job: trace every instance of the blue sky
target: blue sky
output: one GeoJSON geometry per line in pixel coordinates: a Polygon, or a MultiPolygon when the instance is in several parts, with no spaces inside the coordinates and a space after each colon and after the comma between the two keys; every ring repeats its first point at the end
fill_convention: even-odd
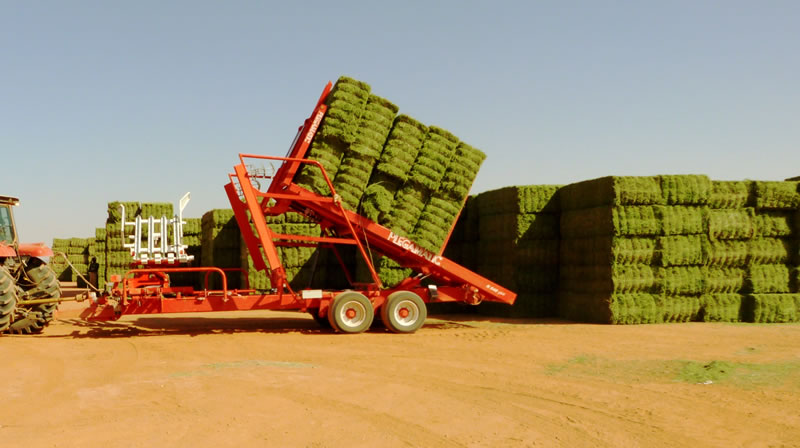
{"type": "Polygon", "coordinates": [[[714,179],[780,179],[800,175],[800,25],[799,1],[335,1],[0,1],[0,143],[4,172],[0,179],[0,194],[19,196],[23,204],[15,210],[22,240],[51,242],[54,237],[87,237],[104,224],[107,201],[175,202],[186,190],[193,193],[186,215],[198,217],[210,209],[228,206],[223,187],[239,153],[283,155],[326,82],[345,74],[372,84],[373,92],[394,101],[405,114],[445,128],[488,155],[472,192],[523,184],[562,184],[609,175],[707,174],[714,179]]]}

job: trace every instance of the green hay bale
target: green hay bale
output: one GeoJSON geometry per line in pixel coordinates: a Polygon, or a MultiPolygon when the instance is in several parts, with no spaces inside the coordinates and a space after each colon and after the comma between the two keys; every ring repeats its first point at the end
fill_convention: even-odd
{"type": "Polygon", "coordinates": [[[712,181],[710,197],[708,203],[709,207],[717,209],[730,209],[743,208],[751,204],[752,184],[750,181],[712,181]]]}
{"type": "Polygon", "coordinates": [[[560,289],[569,291],[591,293],[619,293],[642,292],[655,292],[657,288],[657,272],[653,267],[646,265],[634,264],[632,265],[606,265],[584,266],[562,265],[560,271],[560,289]]]}
{"type": "Polygon", "coordinates": [[[707,265],[718,266],[740,267],[744,266],[748,263],[749,249],[749,241],[721,240],[716,241],[712,240],[709,242],[706,260],[707,265]]]}
{"type": "Polygon", "coordinates": [[[345,77],[340,77],[329,94],[326,100],[328,111],[319,128],[318,135],[322,137],[332,137],[337,138],[349,144],[354,141],[358,129],[359,121],[365,110],[371,89],[368,84],[345,77]]]}
{"type": "Polygon", "coordinates": [[[560,241],[557,239],[541,239],[537,240],[523,240],[515,245],[511,242],[510,253],[503,244],[494,244],[490,246],[503,248],[503,254],[492,254],[491,257],[508,257],[508,253],[512,254],[513,265],[521,267],[558,265],[560,260],[560,241]]]}
{"type": "Polygon", "coordinates": [[[557,194],[561,187],[556,185],[529,185],[527,186],[513,186],[485,192],[476,196],[478,211],[481,216],[495,214],[518,213],[524,214],[529,213],[558,213],[560,209],[557,194]]]}
{"type": "Polygon", "coordinates": [[[793,223],[794,213],[781,211],[757,211],[753,217],[753,223],[755,230],[755,236],[762,237],[790,237],[794,232],[794,227],[793,223]]]}
{"type": "Polygon", "coordinates": [[[755,227],[753,223],[754,210],[750,208],[742,209],[729,209],[709,210],[708,226],[709,230],[709,237],[714,240],[719,239],[747,239],[752,238],[755,234],[755,227]]]}
{"type": "Polygon", "coordinates": [[[427,138],[421,147],[409,174],[410,178],[432,191],[436,191],[439,187],[441,181],[454,155],[459,142],[455,136],[442,128],[431,126],[428,129],[427,138]]]}
{"type": "Polygon", "coordinates": [[[362,215],[373,221],[384,225],[388,220],[394,198],[401,186],[401,182],[393,177],[380,173],[373,173],[370,183],[365,190],[361,202],[361,210],[362,215]]]}
{"type": "Polygon", "coordinates": [[[171,203],[161,202],[156,202],[152,203],[140,203],[141,210],[140,215],[144,218],[148,218],[152,216],[156,218],[161,218],[163,215],[169,219],[174,216],[173,210],[173,206],[171,203]]]}
{"type": "Polygon", "coordinates": [[[231,227],[238,227],[233,210],[231,209],[215,209],[204,213],[201,219],[201,230],[205,231],[208,228],[231,227]]]}
{"type": "Polygon", "coordinates": [[[789,293],[791,281],[790,276],[790,268],[781,264],[775,264],[763,265],[759,264],[749,266],[745,284],[745,291],[760,294],[789,293]]]}
{"type": "Polygon", "coordinates": [[[580,182],[563,187],[560,194],[560,205],[562,210],[573,210],[606,206],[647,205],[665,204],[661,189],[661,181],[658,176],[644,177],[628,177],[610,176],[597,179],[580,182]]]}
{"type": "Polygon", "coordinates": [[[670,236],[658,238],[657,255],[661,265],[666,267],[673,266],[698,265],[703,264],[709,249],[709,245],[708,238],[704,235],[689,235],[687,236],[670,236]]]}
{"type": "Polygon", "coordinates": [[[410,171],[426,138],[428,130],[426,126],[410,117],[403,115],[398,115],[394,121],[375,170],[395,177],[403,181],[407,180],[410,171]]]}
{"type": "MultiPolygon", "coordinates": [[[[308,151],[306,158],[312,160],[318,161],[322,166],[331,182],[336,176],[344,154],[347,148],[347,144],[339,140],[328,138],[315,138],[311,146],[308,151]]],[[[330,189],[325,180],[321,170],[317,166],[313,166],[309,164],[303,164],[295,177],[294,182],[304,188],[322,195],[330,195],[330,189]]]]}
{"type": "Polygon", "coordinates": [[[500,214],[483,216],[478,221],[479,232],[482,240],[510,240],[514,241],[523,240],[551,239],[558,238],[559,232],[559,219],[557,215],[543,214],[500,214]]]}
{"type": "Polygon", "coordinates": [[[755,207],[759,209],[774,209],[795,210],[800,208],[800,194],[798,191],[798,186],[800,182],[792,181],[754,181],[755,207]]]}
{"type": "Polygon", "coordinates": [[[748,248],[748,262],[754,264],[786,264],[791,263],[797,259],[797,242],[792,240],[788,240],[776,238],[761,238],[749,241],[748,248]]]}
{"type": "Polygon", "coordinates": [[[562,236],[568,238],[576,238],[598,236],[656,236],[661,234],[661,222],[656,215],[654,206],[623,206],[621,207],[598,207],[589,209],[573,210],[562,212],[561,217],[560,231],[562,236]]]}
{"type": "Polygon", "coordinates": [[[655,208],[657,215],[661,221],[661,227],[664,235],[685,235],[706,233],[707,227],[708,211],[707,207],[680,206],[656,206],[655,208]]]}
{"type": "Polygon", "coordinates": [[[734,293],[742,291],[745,286],[745,281],[747,274],[745,269],[732,267],[708,267],[706,271],[705,291],[712,294],[729,293],[734,293]]]}
{"type": "Polygon", "coordinates": [[[653,264],[655,259],[657,240],[652,238],[622,238],[607,236],[571,239],[562,239],[560,245],[560,259],[563,264],[574,265],[630,264],[653,264]]]}
{"type": "Polygon", "coordinates": [[[52,249],[55,250],[63,251],[65,248],[69,247],[69,239],[54,238],[52,244],[52,249]]]}
{"type": "Polygon", "coordinates": [[[554,293],[558,291],[559,279],[558,266],[536,266],[525,268],[521,267],[513,270],[511,288],[518,293],[554,293]]]}
{"type": "Polygon", "coordinates": [[[760,323],[792,323],[800,321],[800,295],[796,294],[753,294],[751,297],[753,308],[753,322],[760,323]]]}
{"type": "Polygon", "coordinates": [[[107,220],[112,223],[119,223],[121,219],[121,210],[120,205],[124,205],[125,208],[126,220],[130,221],[138,215],[140,211],[140,206],[139,202],[123,201],[115,201],[107,203],[107,220]]]}
{"type": "Polygon", "coordinates": [[[660,175],[662,194],[667,205],[704,205],[708,203],[712,189],[712,182],[707,176],[703,175],[660,175]]]}
{"type": "Polygon", "coordinates": [[[201,234],[202,230],[202,218],[184,218],[183,233],[185,235],[197,235],[201,234]]]}
{"type": "Polygon", "coordinates": [[[95,238],[97,241],[104,240],[107,238],[106,230],[105,227],[95,228],[95,238]]]}
{"type": "Polygon", "coordinates": [[[658,282],[661,292],[667,295],[699,295],[705,292],[705,279],[707,275],[705,267],[699,266],[672,266],[658,269],[658,282]]]}
{"type": "Polygon", "coordinates": [[[454,157],[447,169],[442,179],[439,189],[455,201],[460,202],[468,195],[471,188],[481,166],[486,157],[484,153],[471,146],[461,142],[456,149],[454,157]]]}
{"type": "Polygon", "coordinates": [[[682,323],[700,320],[703,301],[702,296],[693,295],[664,295],[660,296],[655,296],[656,308],[656,321],[668,323],[682,323]]]}
{"type": "Polygon", "coordinates": [[[702,297],[702,305],[701,316],[703,321],[708,322],[738,322],[742,321],[742,307],[744,298],[741,294],[723,293],[717,294],[707,294],[702,297]]]}
{"type": "Polygon", "coordinates": [[[423,210],[431,195],[431,191],[424,187],[412,182],[406,182],[397,193],[392,204],[388,220],[385,225],[391,229],[399,229],[395,232],[403,236],[408,236],[412,233],[423,210]]]}
{"type": "Polygon", "coordinates": [[[558,294],[559,304],[559,315],[564,318],[575,321],[596,323],[617,324],[643,324],[656,322],[656,296],[644,293],[620,294],[562,292],[558,294]]]}
{"type": "Polygon", "coordinates": [[[382,98],[371,94],[368,99],[351,147],[350,151],[375,159],[379,158],[392,126],[394,117],[398,110],[397,106],[382,98]]]}

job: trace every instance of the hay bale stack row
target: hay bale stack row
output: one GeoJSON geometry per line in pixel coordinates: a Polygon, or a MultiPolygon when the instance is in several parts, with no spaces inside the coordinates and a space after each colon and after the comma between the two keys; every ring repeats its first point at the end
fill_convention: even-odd
{"type": "Polygon", "coordinates": [[[619,323],[681,322],[696,320],[726,321],[753,320],[768,321],[775,318],[757,317],[755,309],[774,307],[792,300],[780,295],[797,292],[797,233],[791,221],[796,212],[792,191],[797,195],[797,184],[778,182],[712,182],[706,176],[608,177],[566,186],[561,192],[560,308],[563,316],[572,320],[619,323]]]}
{"type": "Polygon", "coordinates": [[[517,293],[518,297],[514,307],[485,302],[478,309],[483,314],[511,317],[540,317],[555,316],[558,287],[559,243],[558,186],[533,185],[509,187],[478,194],[469,204],[465,212],[467,219],[478,221],[464,225],[455,237],[456,245],[461,247],[460,258],[479,274],[493,280],[517,293]],[[463,242],[476,236],[478,240],[469,245],[463,242]]]}
{"type": "MultiPolygon", "coordinates": [[[[98,275],[101,283],[109,280],[112,275],[124,276],[129,269],[132,261],[130,250],[122,245],[132,242],[132,225],[125,229],[127,241],[123,241],[122,234],[123,229],[121,205],[125,207],[125,220],[130,223],[138,216],[145,218],[153,217],[158,218],[165,216],[170,219],[173,215],[173,208],[172,203],[127,201],[115,201],[107,203],[107,216],[104,233],[96,231],[96,241],[101,236],[105,236],[105,276],[98,275]]],[[[142,232],[142,240],[146,241],[148,232],[145,226],[142,232]]],[[[171,235],[171,229],[168,229],[168,235],[171,235]]],[[[101,272],[104,267],[101,263],[101,272]]]]}
{"type": "MultiPolygon", "coordinates": [[[[201,265],[223,268],[241,268],[240,251],[240,245],[241,235],[232,209],[214,209],[203,214],[201,221],[201,236],[202,240],[201,257],[201,265]]],[[[209,277],[209,288],[219,290],[222,286],[222,279],[212,273],[209,277]]],[[[240,287],[240,276],[228,274],[227,286],[232,289],[240,287]]]]}
{"type": "MultiPolygon", "coordinates": [[[[67,263],[67,261],[60,257],[53,257],[51,260],[50,265],[57,277],[61,281],[72,281],[72,271],[67,263]]],[[[55,252],[59,252],[69,256],[70,246],[70,238],[54,238],[52,242],[52,250],[55,252]]]]}

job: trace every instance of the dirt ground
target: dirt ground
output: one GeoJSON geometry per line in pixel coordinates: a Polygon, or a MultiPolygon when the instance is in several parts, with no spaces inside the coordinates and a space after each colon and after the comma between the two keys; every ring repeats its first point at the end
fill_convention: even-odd
{"type": "Polygon", "coordinates": [[[3,367],[0,371],[0,447],[215,447],[234,446],[319,447],[509,447],[526,446],[599,447],[718,446],[723,447],[800,446],[800,325],[690,324],[632,326],[601,326],[552,321],[484,319],[469,315],[432,317],[417,334],[397,335],[378,330],[356,335],[336,335],[320,329],[309,316],[295,313],[261,312],[127,317],[117,322],[89,324],[76,318],[80,305],[63,303],[57,319],[41,336],[0,336],[3,367]]]}

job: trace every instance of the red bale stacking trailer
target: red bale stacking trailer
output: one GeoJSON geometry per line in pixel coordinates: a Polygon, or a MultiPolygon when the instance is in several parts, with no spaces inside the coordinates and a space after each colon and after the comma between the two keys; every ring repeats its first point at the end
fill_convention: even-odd
{"type": "MultiPolygon", "coordinates": [[[[389,330],[401,333],[414,332],[422,326],[427,315],[426,302],[460,302],[476,305],[485,300],[513,304],[517,294],[441,256],[447,241],[437,253],[426,250],[410,239],[397,235],[387,228],[345,208],[320,162],[305,158],[306,154],[327,110],[325,100],[333,84],[328,83],[309,117],[300,128],[286,157],[241,154],[225,188],[243,238],[256,269],[268,272],[273,289],[267,294],[250,289],[247,280],[241,289],[229,289],[225,270],[213,267],[170,267],[181,261],[181,256],[137,257],[134,267],[122,278],[112,278],[112,290],[95,298],[84,315],[88,319],[116,319],[123,315],[238,310],[294,310],[311,313],[316,320],[342,333],[358,333],[370,328],[376,313],[389,330]],[[278,250],[279,246],[314,246],[331,250],[339,260],[351,288],[346,290],[306,289],[295,291],[290,287],[278,250]],[[276,233],[268,226],[268,217],[281,215],[289,212],[299,213],[319,224],[322,231],[320,236],[297,235],[276,233]],[[373,251],[388,257],[404,267],[413,269],[416,274],[392,288],[383,288],[370,256],[373,251]],[[204,272],[207,286],[210,274],[221,277],[222,290],[170,285],[169,274],[177,272],[204,272]],[[373,280],[369,283],[355,283],[336,247],[355,246],[373,280]],[[308,190],[294,183],[294,178],[304,164],[321,171],[330,191],[325,196],[308,190]],[[255,160],[281,162],[273,176],[249,169],[246,162],[255,160]],[[264,191],[259,187],[268,181],[269,185],[264,191]]],[[[173,229],[180,235],[180,216],[173,229]]],[[[179,235],[174,251],[182,252],[179,235]]]]}

